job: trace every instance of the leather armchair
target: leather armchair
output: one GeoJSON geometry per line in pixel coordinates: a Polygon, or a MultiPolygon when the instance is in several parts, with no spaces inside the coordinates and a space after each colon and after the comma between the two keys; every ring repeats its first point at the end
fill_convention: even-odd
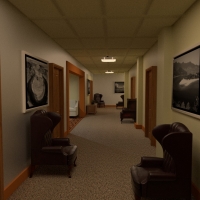
{"type": "Polygon", "coordinates": [[[104,100],[102,100],[103,95],[98,93],[95,93],[94,96],[94,102],[97,103],[97,107],[101,108],[99,107],[105,107],[105,103],[104,100]]]}
{"type": "Polygon", "coordinates": [[[122,98],[122,101],[120,101],[116,104],[116,108],[120,107],[124,107],[124,95],[119,96],[122,98]]]}
{"type": "Polygon", "coordinates": [[[192,155],[192,134],[184,124],[177,122],[172,123],[174,124],[164,124],[158,126],[153,129],[152,134],[161,145],[163,149],[163,158],[153,157],[142,157],[141,161],[138,165],[132,166],[131,171],[131,176],[133,189],[136,200],[140,199],[141,197],[146,198],[183,198],[187,200],[191,200],[191,177],[192,155]]]}
{"type": "Polygon", "coordinates": [[[134,120],[136,123],[136,99],[127,99],[127,108],[123,108],[121,112],[120,113],[120,114],[121,124],[123,120],[125,118],[130,118],[134,120]]]}
{"type": "Polygon", "coordinates": [[[30,177],[32,177],[34,169],[36,165],[67,165],[69,170],[69,176],[71,179],[71,170],[74,164],[74,166],[76,166],[75,161],[76,163],[77,155],[77,146],[75,145],[70,144],[70,139],[68,138],[52,138],[52,134],[54,129],[58,123],[59,123],[61,118],[59,114],[52,112],[47,112],[44,110],[39,110],[32,114],[30,121],[31,123],[31,170],[30,177]]]}

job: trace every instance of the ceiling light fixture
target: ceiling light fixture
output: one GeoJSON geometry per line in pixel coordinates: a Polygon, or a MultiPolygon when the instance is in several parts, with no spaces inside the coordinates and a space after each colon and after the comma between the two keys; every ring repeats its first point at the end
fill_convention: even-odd
{"type": "Polygon", "coordinates": [[[107,57],[102,58],[101,61],[104,62],[116,62],[116,59],[112,57],[107,56],[107,57]]]}
{"type": "Polygon", "coordinates": [[[108,71],[108,69],[105,73],[110,74],[115,72],[112,71],[108,71]]]}

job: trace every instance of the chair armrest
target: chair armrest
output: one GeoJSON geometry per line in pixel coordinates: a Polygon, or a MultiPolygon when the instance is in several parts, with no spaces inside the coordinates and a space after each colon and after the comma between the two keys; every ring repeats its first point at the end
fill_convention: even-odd
{"type": "Polygon", "coordinates": [[[70,139],[68,138],[53,138],[52,141],[52,146],[70,146],[70,139]]]}
{"type": "Polygon", "coordinates": [[[152,172],[150,171],[148,175],[148,179],[146,180],[151,181],[175,181],[176,179],[176,174],[168,172],[152,172]]]}
{"type": "Polygon", "coordinates": [[[48,147],[43,147],[42,150],[43,152],[50,153],[62,153],[62,146],[46,146],[48,147]]]}
{"type": "Polygon", "coordinates": [[[163,158],[153,157],[141,157],[141,162],[136,166],[141,167],[161,167],[163,164],[164,159],[163,158]]]}

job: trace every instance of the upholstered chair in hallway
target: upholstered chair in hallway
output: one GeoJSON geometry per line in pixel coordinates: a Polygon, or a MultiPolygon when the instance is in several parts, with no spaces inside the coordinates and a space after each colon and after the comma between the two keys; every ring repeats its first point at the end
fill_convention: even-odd
{"type": "Polygon", "coordinates": [[[94,96],[94,102],[97,103],[97,107],[101,108],[99,107],[105,107],[105,103],[104,100],[102,100],[103,95],[98,93],[95,93],[94,96]]]}
{"type": "Polygon", "coordinates": [[[161,145],[163,150],[163,158],[153,157],[142,157],[141,161],[138,165],[134,165],[131,169],[131,176],[133,189],[136,200],[143,198],[159,198],[183,199],[190,200],[191,198],[191,177],[192,155],[192,134],[187,127],[183,123],[175,122],[171,124],[163,124],[158,126],[154,128],[152,134],[161,145]]]}
{"type": "Polygon", "coordinates": [[[71,144],[69,138],[52,138],[52,134],[54,129],[58,123],[59,123],[61,118],[59,114],[52,112],[47,112],[44,110],[39,110],[35,112],[34,112],[30,119],[31,125],[31,170],[30,177],[32,177],[34,170],[35,166],[44,165],[67,165],[68,167],[69,176],[71,179],[71,170],[73,166],[76,166],[75,161],[76,163],[77,155],[77,146],[71,144]]]}

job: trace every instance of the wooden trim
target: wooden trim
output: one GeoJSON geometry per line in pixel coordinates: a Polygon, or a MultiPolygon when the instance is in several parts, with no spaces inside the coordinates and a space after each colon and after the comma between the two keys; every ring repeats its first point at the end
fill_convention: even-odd
{"type": "Polygon", "coordinates": [[[147,137],[150,139],[151,143],[151,145],[156,146],[156,141],[154,137],[152,135],[152,130],[156,125],[156,112],[157,88],[157,68],[156,66],[152,66],[147,69],[146,68],[145,78],[146,76],[145,91],[145,128],[146,126],[145,133],[145,137],[147,137]],[[152,76],[152,77],[148,75],[151,74],[152,76]],[[151,80],[151,83],[148,82],[151,80]],[[149,78],[150,77],[152,78],[149,78]]]}
{"type": "Polygon", "coordinates": [[[193,182],[192,184],[192,195],[193,195],[195,200],[200,200],[200,191],[193,182]]]}
{"type": "Polygon", "coordinates": [[[94,81],[90,80],[90,105],[92,103],[93,99],[93,82],[94,81]]]}
{"type": "Polygon", "coordinates": [[[138,129],[142,129],[142,125],[140,125],[136,123],[134,123],[135,128],[138,129]]]}
{"type": "MultiPolygon", "coordinates": [[[[58,130],[60,130],[60,132],[59,137],[63,137],[64,129],[64,68],[58,65],[53,63],[49,63],[49,105],[48,110],[51,111],[59,113],[61,117],[61,121],[60,121],[58,130]],[[57,70],[59,70],[60,79],[59,80],[59,88],[60,92],[59,101],[59,110],[56,109],[58,109],[56,105],[55,107],[55,100],[57,103],[57,98],[56,98],[54,93],[55,91],[54,85],[55,79],[54,72],[55,68],[57,70]]],[[[57,131],[54,132],[57,133],[57,131]]],[[[55,138],[55,135],[54,136],[55,138]]],[[[57,136],[58,138],[58,135],[57,136]]]]}
{"type": "Polygon", "coordinates": [[[69,134],[69,74],[71,73],[78,76],[79,78],[79,117],[85,117],[86,113],[85,100],[85,72],[75,66],[69,62],[67,60],[66,65],[66,115],[67,127],[67,131],[66,131],[64,136],[68,136],[66,135],[69,134]]]}
{"type": "Polygon", "coordinates": [[[142,129],[145,133],[145,128],[142,124],[142,129]]]}
{"type": "Polygon", "coordinates": [[[28,167],[21,172],[4,190],[4,200],[8,199],[19,186],[29,177],[30,173],[30,166],[28,167]]]}
{"type": "Polygon", "coordinates": [[[2,131],[2,110],[1,95],[1,58],[0,61],[0,199],[3,199],[3,194],[4,182],[3,165],[3,146],[2,131]]]}

